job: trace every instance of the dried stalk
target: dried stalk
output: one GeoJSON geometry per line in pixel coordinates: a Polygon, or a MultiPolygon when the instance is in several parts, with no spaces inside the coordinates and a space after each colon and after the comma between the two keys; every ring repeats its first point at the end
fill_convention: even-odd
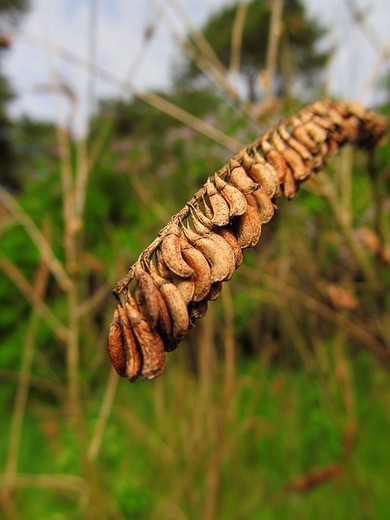
{"type": "MultiPolygon", "coordinates": [[[[282,196],[293,198],[301,183],[323,167],[329,157],[345,144],[350,142],[372,151],[385,133],[385,120],[355,104],[325,100],[309,106],[272,128],[238,153],[203,186],[160,232],[157,237],[142,253],[124,278],[118,282],[113,292],[118,300],[108,338],[108,348],[113,365],[119,374],[134,382],[140,375],[145,379],[152,379],[160,375],[164,367],[164,350],[172,351],[194,325],[196,320],[204,316],[207,311],[208,301],[217,299],[222,289],[222,282],[227,281],[242,261],[242,249],[255,246],[260,237],[262,226],[273,217],[275,201],[282,196]],[[134,279],[136,283],[135,300],[130,291],[129,284],[134,279]]],[[[382,354],[384,349],[370,337],[371,348],[382,354]]],[[[344,215],[339,222],[345,225],[347,220],[344,215]]]]}

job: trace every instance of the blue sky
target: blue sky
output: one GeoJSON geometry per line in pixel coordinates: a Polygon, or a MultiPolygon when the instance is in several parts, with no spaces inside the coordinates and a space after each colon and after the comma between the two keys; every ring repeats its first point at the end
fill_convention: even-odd
{"type": "MultiPolygon", "coordinates": [[[[77,110],[72,109],[75,114],[74,127],[79,134],[85,130],[86,115],[88,108],[87,93],[90,87],[88,70],[76,67],[48,52],[43,43],[32,46],[26,34],[65,48],[85,59],[89,56],[89,32],[92,2],[96,3],[96,44],[92,55],[96,63],[124,80],[142,52],[142,59],[133,76],[134,87],[138,90],[166,87],[169,83],[171,65],[179,58],[179,51],[164,21],[166,12],[172,13],[167,6],[178,5],[183,6],[192,24],[199,26],[215,11],[224,5],[230,4],[232,0],[31,0],[31,10],[24,19],[19,32],[15,33],[11,51],[4,56],[2,68],[18,93],[18,97],[10,107],[11,115],[27,114],[31,116],[51,120],[55,117],[64,118],[70,114],[69,103],[58,97],[53,98],[44,91],[53,80],[53,72],[69,84],[77,96],[77,110]],[[152,23],[156,32],[147,46],[143,46],[143,35],[146,27],[152,23]]],[[[329,81],[331,94],[353,100],[358,98],[378,56],[379,48],[387,42],[390,47],[390,4],[389,0],[354,0],[354,4],[366,13],[366,23],[363,30],[353,22],[345,0],[305,0],[309,14],[316,17],[330,29],[330,42],[338,49],[329,68],[329,81]]],[[[93,91],[97,97],[119,95],[118,88],[100,80],[94,80],[93,91]]],[[[173,24],[176,33],[184,36],[183,22],[173,24]]],[[[369,104],[374,101],[372,91],[360,101],[369,104]]],[[[378,71],[382,73],[390,68],[388,60],[378,71]]],[[[121,96],[131,95],[122,90],[121,96]]]]}

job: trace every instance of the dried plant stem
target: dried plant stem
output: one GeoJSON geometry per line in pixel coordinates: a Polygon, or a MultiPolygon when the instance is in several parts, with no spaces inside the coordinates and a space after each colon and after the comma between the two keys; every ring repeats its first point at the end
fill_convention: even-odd
{"type": "Polygon", "coordinates": [[[109,373],[109,377],[106,386],[105,392],[99,414],[96,426],[88,450],[87,456],[90,461],[94,461],[98,456],[108,418],[111,411],[118,383],[118,378],[116,373],[113,368],[109,373]]]}
{"type": "Polygon", "coordinates": [[[307,308],[340,327],[344,328],[349,334],[362,343],[380,359],[390,366],[390,354],[383,346],[383,344],[370,334],[362,327],[358,325],[343,315],[334,311],[313,298],[299,291],[277,278],[269,275],[263,272],[261,273],[243,265],[240,272],[252,282],[262,283],[271,288],[278,291],[285,297],[303,305],[307,308]]]}
{"type": "Polygon", "coordinates": [[[66,341],[69,331],[59,320],[50,309],[43,301],[16,266],[11,262],[0,252],[0,267],[9,277],[23,295],[37,311],[47,324],[53,331],[57,337],[63,341],[66,341]]]}
{"type": "Polygon", "coordinates": [[[377,285],[378,279],[377,274],[374,268],[370,262],[364,251],[357,241],[355,237],[349,209],[341,203],[335,187],[325,173],[323,171],[317,178],[322,188],[322,192],[326,199],[327,199],[335,217],[344,235],[344,237],[350,249],[353,254],[358,265],[367,280],[377,285]]]}
{"type": "Polygon", "coordinates": [[[269,99],[272,95],[272,89],[276,72],[278,52],[278,45],[281,34],[281,20],[283,9],[283,0],[273,0],[271,4],[271,21],[269,29],[269,34],[266,61],[266,74],[264,94],[265,100],[269,99]]]}
{"type": "MultiPolygon", "coordinates": [[[[78,476],[66,474],[54,475],[56,474],[44,475],[46,474],[35,475],[23,474],[19,473],[16,477],[14,484],[14,486],[18,488],[33,487],[39,487],[52,489],[61,492],[75,492],[76,494],[85,495],[87,487],[84,479],[78,476]]],[[[7,480],[4,476],[0,475],[0,486],[6,488],[8,484],[7,480]]]]}
{"type": "Polygon", "coordinates": [[[247,0],[241,0],[237,6],[236,16],[235,17],[232,30],[231,57],[229,71],[230,80],[234,81],[239,73],[241,53],[242,41],[243,29],[248,9],[248,4],[247,0]]]}
{"type": "Polygon", "coordinates": [[[229,286],[226,287],[221,296],[224,313],[224,343],[225,363],[224,386],[224,395],[227,402],[232,399],[236,390],[236,360],[234,334],[234,308],[231,293],[229,286]]]}
{"type": "Polygon", "coordinates": [[[3,206],[26,231],[38,249],[42,258],[48,265],[53,275],[57,280],[61,288],[66,291],[71,287],[72,282],[59,261],[54,255],[50,246],[34,222],[11,195],[0,185],[0,202],[3,206]]]}

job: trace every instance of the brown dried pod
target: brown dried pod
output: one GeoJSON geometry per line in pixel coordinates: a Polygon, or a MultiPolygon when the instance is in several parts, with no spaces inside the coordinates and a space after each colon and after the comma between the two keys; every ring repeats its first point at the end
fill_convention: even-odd
{"type": "Polygon", "coordinates": [[[290,168],[288,166],[286,170],[286,175],[283,184],[283,193],[286,198],[291,199],[295,196],[297,190],[297,186],[295,182],[293,174],[290,168]]]}
{"type": "MultiPolygon", "coordinates": [[[[122,377],[126,377],[126,358],[124,350],[124,341],[121,328],[119,321],[119,314],[116,306],[114,313],[109,329],[107,341],[107,345],[108,351],[110,358],[112,364],[117,373],[122,377]]],[[[117,307],[119,304],[117,302],[117,307]]]]}
{"type": "Polygon", "coordinates": [[[235,259],[232,251],[228,245],[220,236],[213,233],[201,236],[192,231],[191,229],[183,228],[184,233],[188,241],[204,255],[210,266],[211,270],[211,283],[230,279],[235,269],[235,259]]]}
{"type": "Polygon", "coordinates": [[[187,307],[180,292],[173,283],[168,282],[160,277],[156,272],[152,271],[152,275],[159,290],[166,304],[170,315],[172,327],[172,336],[174,342],[180,342],[187,334],[189,326],[189,317],[187,307]]]}
{"type": "Polygon", "coordinates": [[[266,138],[263,138],[261,144],[262,149],[264,153],[266,160],[270,162],[278,174],[278,182],[283,184],[287,171],[288,167],[286,161],[283,156],[281,152],[277,150],[268,142],[266,138]]]}
{"type": "Polygon", "coordinates": [[[279,174],[272,165],[264,160],[256,150],[253,155],[256,161],[249,169],[248,173],[253,179],[256,182],[263,188],[270,197],[273,197],[276,193],[279,186],[279,174]]]}
{"type": "Polygon", "coordinates": [[[293,136],[313,154],[317,153],[319,149],[318,143],[310,136],[305,125],[301,124],[296,124],[292,131],[293,136]]]}
{"type": "Polygon", "coordinates": [[[195,279],[194,275],[188,278],[182,278],[174,275],[172,281],[172,282],[176,287],[179,291],[186,305],[187,306],[192,300],[194,295],[195,289],[195,279]]]}
{"type": "Polygon", "coordinates": [[[124,346],[126,361],[126,377],[132,382],[136,380],[141,373],[142,365],[142,358],[133,333],[128,317],[121,304],[118,303],[117,306],[120,326],[121,326],[122,335],[124,342],[124,346]]]}
{"type": "Polygon", "coordinates": [[[300,155],[286,144],[277,131],[271,133],[272,137],[273,143],[278,151],[282,154],[284,158],[291,170],[295,179],[304,180],[310,173],[310,169],[307,168],[300,155]]]}
{"type": "Polygon", "coordinates": [[[191,211],[192,221],[193,227],[195,232],[200,235],[204,235],[209,233],[213,226],[213,221],[204,215],[200,210],[200,209],[195,206],[191,206],[191,211]]]}
{"type": "MultiPolygon", "coordinates": [[[[241,247],[237,239],[237,237],[232,227],[229,225],[216,229],[216,231],[228,244],[232,250],[235,258],[235,265],[237,269],[243,260],[243,255],[241,247]]],[[[258,191],[254,192],[258,194],[258,191]]]]}
{"type": "Polygon", "coordinates": [[[261,234],[261,223],[260,216],[256,200],[252,194],[247,194],[246,196],[248,204],[246,213],[243,215],[234,219],[233,224],[237,237],[237,239],[242,249],[252,247],[257,244],[261,234]]]}
{"type": "Polygon", "coordinates": [[[208,303],[207,299],[202,301],[196,302],[192,302],[189,308],[190,321],[192,328],[195,324],[195,320],[199,319],[203,317],[204,317],[207,312],[208,307],[208,303]]]}
{"type": "Polygon", "coordinates": [[[210,266],[203,254],[198,250],[183,240],[182,249],[183,259],[191,266],[194,271],[195,285],[194,291],[192,299],[195,302],[201,301],[206,297],[210,290],[211,284],[211,271],[210,266]]]}
{"type": "Polygon", "coordinates": [[[156,328],[159,333],[164,344],[165,351],[169,352],[173,350],[177,347],[178,343],[173,336],[173,332],[171,319],[169,311],[162,294],[158,290],[158,295],[159,315],[159,319],[156,328]]]}
{"type": "Polygon", "coordinates": [[[219,282],[214,282],[211,286],[211,288],[207,298],[208,301],[215,301],[219,296],[222,290],[222,288],[223,286],[221,281],[217,281],[219,282]]]}
{"type": "Polygon", "coordinates": [[[180,231],[178,225],[172,225],[171,232],[164,237],[161,246],[161,252],[165,263],[169,269],[171,271],[178,276],[185,278],[193,275],[193,270],[186,263],[182,257],[180,243],[180,231]]]}
{"type": "Polygon", "coordinates": [[[277,130],[280,136],[285,142],[287,146],[288,146],[298,153],[302,159],[310,165],[312,159],[312,155],[308,148],[291,136],[287,129],[285,124],[278,124],[277,130]]]}
{"type": "Polygon", "coordinates": [[[238,190],[244,194],[248,194],[251,193],[259,188],[259,185],[252,180],[247,174],[245,170],[241,164],[235,159],[230,159],[228,166],[230,168],[230,172],[228,178],[229,183],[239,189],[238,190]]]}
{"type": "Polygon", "coordinates": [[[223,196],[217,191],[216,187],[212,181],[209,178],[206,184],[206,192],[209,199],[210,203],[213,213],[213,224],[217,226],[222,226],[228,224],[230,219],[230,213],[228,204],[223,196]]]}
{"type": "Polygon", "coordinates": [[[304,125],[307,132],[312,139],[318,144],[323,142],[326,141],[328,135],[326,130],[313,121],[309,121],[304,125]]]}
{"type": "Polygon", "coordinates": [[[262,187],[261,188],[252,194],[252,195],[256,201],[258,209],[260,221],[261,225],[262,224],[268,223],[274,215],[275,209],[274,205],[271,200],[269,196],[262,187]]]}
{"type": "Polygon", "coordinates": [[[150,328],[148,324],[139,311],[134,300],[130,299],[130,302],[125,302],[125,308],[128,319],[141,353],[142,361],[141,376],[145,379],[150,380],[160,375],[164,369],[165,363],[164,345],[160,336],[157,331],[150,328]]]}
{"type": "Polygon", "coordinates": [[[229,209],[229,218],[243,214],[246,210],[247,203],[244,194],[236,187],[228,183],[216,174],[214,177],[214,181],[217,188],[226,201],[228,205],[229,209]]]}
{"type": "Polygon", "coordinates": [[[135,299],[138,307],[151,328],[155,328],[159,315],[159,309],[157,297],[158,291],[154,283],[152,276],[147,272],[138,264],[134,272],[137,279],[137,286],[135,292],[135,299]]]}

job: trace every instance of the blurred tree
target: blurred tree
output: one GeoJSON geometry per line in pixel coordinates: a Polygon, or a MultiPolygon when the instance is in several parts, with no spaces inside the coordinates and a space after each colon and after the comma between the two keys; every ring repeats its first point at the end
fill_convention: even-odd
{"type": "MultiPolygon", "coordinates": [[[[17,189],[20,187],[16,176],[15,169],[16,155],[12,143],[11,136],[10,136],[12,125],[6,112],[6,105],[13,97],[12,89],[6,79],[3,75],[0,67],[0,183],[12,189],[17,189]]],[[[11,47],[12,41],[7,33],[9,29],[19,23],[21,14],[27,10],[29,6],[28,0],[0,0],[0,64],[4,53],[11,47]]]]}
{"type": "MultiPolygon", "coordinates": [[[[318,52],[315,45],[325,32],[316,22],[308,19],[303,6],[299,0],[285,0],[282,15],[282,30],[280,36],[276,89],[280,95],[288,93],[292,79],[296,78],[308,85],[313,77],[325,63],[326,54],[318,52]]],[[[259,73],[266,68],[266,63],[272,3],[266,0],[252,0],[248,5],[243,32],[241,46],[241,61],[240,72],[247,85],[248,98],[253,102],[257,96],[256,86],[259,73]]],[[[228,68],[230,63],[232,32],[237,10],[237,3],[224,9],[211,18],[205,25],[202,30],[205,37],[211,45],[224,67],[228,68]]],[[[201,76],[201,72],[193,61],[186,61],[183,67],[177,73],[176,83],[192,82],[201,76]]],[[[185,44],[188,48],[192,43],[188,40],[185,44]]]]}

